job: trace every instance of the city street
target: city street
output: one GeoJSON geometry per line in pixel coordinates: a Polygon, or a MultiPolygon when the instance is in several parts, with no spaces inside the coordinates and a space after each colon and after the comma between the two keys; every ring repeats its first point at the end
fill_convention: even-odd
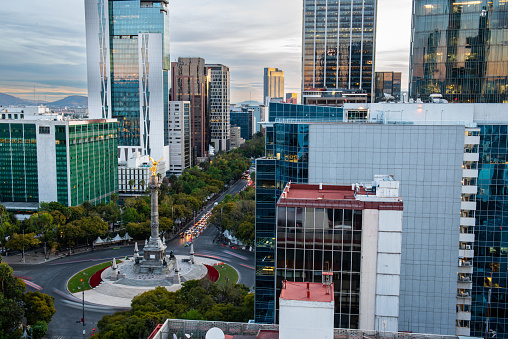
{"type": "MultiPolygon", "coordinates": [[[[73,255],[36,265],[22,264],[11,264],[15,275],[21,277],[42,288],[41,292],[51,295],[55,298],[55,307],[57,311],[49,325],[48,337],[57,339],[83,338],[83,326],[80,320],[82,316],[82,306],[80,301],[70,300],[66,287],[68,279],[78,272],[86,268],[114,258],[120,258],[133,255],[134,245],[105,248],[73,255]]],[[[236,269],[239,274],[239,282],[253,289],[254,283],[254,253],[241,250],[235,250],[214,242],[218,234],[217,229],[209,226],[199,237],[194,240],[194,247],[195,255],[212,258],[227,263],[236,269]]],[[[113,314],[117,309],[85,305],[85,326],[87,337],[92,333],[92,329],[97,327],[97,323],[105,314],[113,314]]],[[[184,247],[186,239],[176,236],[173,240],[167,241],[167,251],[173,251],[177,255],[188,255],[191,247],[184,247]]],[[[208,207],[196,217],[196,221],[211,208],[215,201],[219,202],[223,200],[225,194],[236,194],[246,186],[247,180],[240,180],[234,184],[216,200],[210,202],[208,207]]],[[[27,290],[34,290],[34,287],[27,285],[27,290]]],[[[142,242],[139,247],[142,251],[142,242]]]]}

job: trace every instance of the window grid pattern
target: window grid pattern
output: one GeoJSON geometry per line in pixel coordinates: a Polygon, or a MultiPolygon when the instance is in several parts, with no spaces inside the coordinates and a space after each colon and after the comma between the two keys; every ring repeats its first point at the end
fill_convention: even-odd
{"type": "Polygon", "coordinates": [[[13,202],[38,202],[38,183],[37,160],[37,152],[36,129],[35,124],[18,124],[2,123],[0,126],[0,201],[13,202]]]}
{"type": "Polygon", "coordinates": [[[410,68],[410,96],[415,99],[419,98],[428,99],[430,94],[439,93],[450,102],[483,103],[508,103],[508,46],[506,35],[508,24],[508,4],[505,0],[453,2],[442,0],[413,0],[413,15],[410,68]]]}
{"type": "MultiPolygon", "coordinates": [[[[334,328],[348,328],[357,329],[359,325],[359,316],[361,253],[362,210],[358,210],[291,207],[278,207],[277,216],[276,295],[280,294],[283,280],[302,282],[311,282],[322,283],[322,271],[328,271],[333,273],[335,309],[334,322],[334,328]]],[[[277,298],[277,319],[279,310],[277,298]]]]}
{"type": "Polygon", "coordinates": [[[497,332],[496,337],[506,338],[508,334],[508,218],[508,127],[504,125],[481,125],[479,151],[480,157],[478,165],[479,170],[475,233],[472,308],[471,331],[472,336],[484,337],[486,328],[487,308],[490,314],[489,329],[497,332]],[[491,294],[490,308],[488,302],[489,290],[491,294]]]}

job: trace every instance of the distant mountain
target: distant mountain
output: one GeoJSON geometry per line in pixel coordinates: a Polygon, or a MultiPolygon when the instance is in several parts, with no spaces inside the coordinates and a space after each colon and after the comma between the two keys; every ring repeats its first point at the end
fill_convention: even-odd
{"type": "Polygon", "coordinates": [[[88,98],[84,96],[69,96],[60,100],[53,102],[49,102],[39,101],[35,102],[32,100],[27,100],[6,94],[0,92],[0,106],[25,106],[39,104],[43,104],[50,108],[58,108],[69,107],[71,108],[87,106],[88,104],[88,98]]]}
{"type": "Polygon", "coordinates": [[[51,108],[73,107],[78,107],[78,106],[82,107],[88,105],[88,98],[84,96],[69,96],[65,98],[51,103],[47,103],[46,105],[51,108]]]}
{"type": "Polygon", "coordinates": [[[23,99],[10,95],[2,93],[0,93],[0,106],[4,106],[29,105],[33,105],[33,101],[31,100],[27,100],[23,99]]]}
{"type": "Polygon", "coordinates": [[[258,106],[263,104],[263,103],[255,101],[246,101],[242,102],[236,104],[238,105],[245,105],[258,106]]]}

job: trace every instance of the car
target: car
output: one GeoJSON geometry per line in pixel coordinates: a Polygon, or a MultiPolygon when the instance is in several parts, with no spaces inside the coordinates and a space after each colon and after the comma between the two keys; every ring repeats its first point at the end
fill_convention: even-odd
{"type": "Polygon", "coordinates": [[[216,202],[215,201],[214,206],[217,206],[218,204],[218,202],[216,202]]]}

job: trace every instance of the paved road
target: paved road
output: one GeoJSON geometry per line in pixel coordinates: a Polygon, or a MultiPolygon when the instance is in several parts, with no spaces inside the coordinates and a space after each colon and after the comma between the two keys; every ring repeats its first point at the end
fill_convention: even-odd
{"type": "MultiPolygon", "coordinates": [[[[12,264],[15,275],[25,277],[31,282],[42,287],[41,292],[54,296],[56,312],[49,326],[48,337],[54,339],[67,339],[82,338],[83,325],[79,322],[82,316],[82,304],[69,301],[66,285],[69,278],[83,269],[105,261],[132,255],[134,247],[135,246],[114,247],[78,254],[37,265],[19,264],[12,264]]],[[[213,258],[223,261],[232,266],[239,272],[240,282],[252,289],[254,285],[254,253],[246,251],[230,249],[214,242],[218,231],[212,227],[208,227],[194,242],[195,255],[213,258]]],[[[111,314],[119,310],[111,308],[99,308],[89,305],[85,305],[85,329],[88,337],[91,333],[92,329],[97,327],[97,323],[104,315],[111,314]]],[[[167,242],[168,251],[173,250],[175,254],[184,255],[189,253],[190,247],[184,247],[185,240],[177,237],[167,242]]],[[[222,201],[224,194],[235,194],[242,190],[246,184],[246,180],[240,180],[229,188],[217,201],[222,201]]],[[[204,210],[197,218],[201,217],[208,210],[204,210]]],[[[27,285],[27,290],[34,290],[34,288],[27,285]]],[[[214,204],[210,202],[209,207],[214,204]]]]}

